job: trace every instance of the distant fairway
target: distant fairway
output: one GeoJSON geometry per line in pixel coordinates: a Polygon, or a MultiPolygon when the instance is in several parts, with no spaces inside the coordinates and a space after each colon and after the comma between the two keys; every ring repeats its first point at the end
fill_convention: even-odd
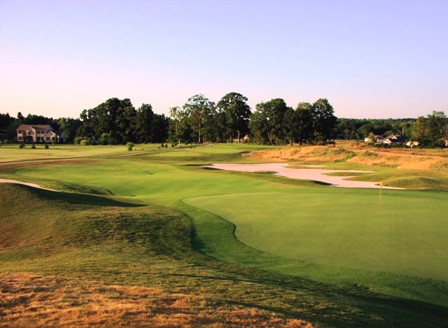
{"type": "MultiPolygon", "coordinates": [[[[49,145],[49,149],[45,149],[44,144],[35,144],[36,149],[31,149],[32,146],[27,144],[24,149],[19,149],[18,144],[7,144],[0,147],[0,163],[5,162],[44,159],[56,159],[65,158],[88,157],[122,155],[124,154],[129,155],[133,153],[128,151],[125,145],[117,146],[105,145],[89,146],[84,146],[65,144],[61,144],[49,145]]],[[[139,145],[134,149],[137,151],[153,151],[157,150],[158,145],[150,144],[143,145],[139,145]]]]}
{"type": "Polygon", "coordinates": [[[194,157],[199,156],[199,154],[191,152],[185,151],[168,151],[164,152],[161,152],[153,155],[153,156],[158,157],[194,157]]]}
{"type": "Polygon", "coordinates": [[[359,269],[380,271],[443,280],[448,280],[448,195],[443,193],[399,191],[383,191],[382,203],[379,207],[378,190],[348,190],[320,189],[316,190],[299,191],[222,195],[187,199],[187,203],[216,214],[228,220],[236,225],[236,237],[247,245],[275,255],[322,264],[327,264],[359,269]]]}

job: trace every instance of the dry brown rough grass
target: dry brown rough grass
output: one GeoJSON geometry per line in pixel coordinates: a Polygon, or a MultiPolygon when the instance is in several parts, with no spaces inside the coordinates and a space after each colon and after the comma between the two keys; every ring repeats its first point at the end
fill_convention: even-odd
{"type": "Polygon", "coordinates": [[[160,289],[131,286],[108,285],[100,282],[23,273],[0,273],[0,327],[204,327],[274,327],[297,328],[311,328],[316,326],[304,321],[284,318],[277,315],[251,308],[233,307],[229,308],[221,306],[210,301],[199,295],[171,294],[160,289]]]}
{"type": "Polygon", "coordinates": [[[256,159],[261,159],[265,161],[281,162],[288,161],[319,162],[332,162],[345,160],[350,163],[355,163],[365,165],[386,165],[395,166],[400,169],[430,170],[448,164],[448,149],[439,149],[435,150],[425,149],[404,149],[396,148],[384,149],[364,146],[357,144],[344,143],[341,145],[331,146],[301,146],[288,148],[258,151],[251,154],[249,156],[256,159]]]}

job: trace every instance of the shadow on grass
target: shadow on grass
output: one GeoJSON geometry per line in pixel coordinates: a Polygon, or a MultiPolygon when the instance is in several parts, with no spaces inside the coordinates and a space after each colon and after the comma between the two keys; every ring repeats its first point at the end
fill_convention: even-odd
{"type": "Polygon", "coordinates": [[[129,207],[141,207],[146,205],[129,203],[115,200],[106,197],[94,195],[74,193],[59,192],[40,189],[23,185],[19,185],[5,184],[4,186],[0,186],[0,188],[5,187],[13,190],[9,191],[13,193],[15,188],[18,193],[20,189],[21,190],[29,193],[31,197],[35,197],[43,200],[71,205],[79,205],[102,206],[129,207]]]}
{"type": "Polygon", "coordinates": [[[448,313],[448,308],[422,302],[387,296],[360,290],[350,290],[312,281],[305,278],[291,277],[273,274],[257,270],[251,270],[236,277],[232,276],[225,277],[193,274],[169,274],[175,276],[205,280],[214,281],[231,281],[237,284],[255,284],[251,289],[256,290],[259,286],[268,294],[276,292],[276,287],[283,291],[285,299],[279,299],[269,304],[242,298],[238,301],[224,294],[225,303],[250,308],[254,307],[268,311],[282,314],[288,317],[298,317],[310,321],[318,320],[336,327],[369,327],[373,326],[390,327],[444,327],[448,313]],[[284,305],[289,303],[288,298],[289,292],[295,295],[296,291],[303,293],[303,308],[296,308],[284,305]],[[356,304],[358,309],[362,309],[362,314],[350,307],[344,310],[353,311],[351,314],[347,313],[341,317],[341,309],[348,304],[356,304]],[[333,298],[339,298],[343,300],[341,308],[336,307],[332,303],[333,298]],[[310,295],[314,295],[311,299],[313,304],[308,304],[310,295]],[[319,303],[314,302],[318,299],[319,303]]]}

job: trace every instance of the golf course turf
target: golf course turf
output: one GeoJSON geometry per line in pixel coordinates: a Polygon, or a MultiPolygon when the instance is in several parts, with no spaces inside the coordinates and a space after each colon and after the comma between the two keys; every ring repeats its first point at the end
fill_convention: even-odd
{"type": "MultiPolygon", "coordinates": [[[[240,155],[262,147],[227,145],[165,150],[149,147],[147,153],[136,156],[110,157],[118,152],[108,150],[104,156],[74,161],[0,166],[0,177],[37,183],[45,187],[63,191],[59,193],[20,186],[1,185],[2,233],[0,259],[2,263],[2,273],[24,272],[46,276],[60,275],[69,279],[87,279],[115,284],[159,288],[167,292],[200,295],[211,302],[209,308],[228,309],[231,304],[267,311],[288,319],[299,319],[330,326],[442,326],[446,323],[448,302],[448,241],[448,193],[441,191],[383,190],[380,202],[378,189],[340,189],[324,186],[307,181],[293,181],[267,174],[245,173],[205,170],[201,167],[215,162],[254,161],[240,155]]],[[[208,309],[198,306],[192,316],[208,309]]]]}

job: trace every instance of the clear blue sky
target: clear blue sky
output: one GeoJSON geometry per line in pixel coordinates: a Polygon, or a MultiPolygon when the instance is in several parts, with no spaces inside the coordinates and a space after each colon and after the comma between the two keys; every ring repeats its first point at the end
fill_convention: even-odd
{"type": "Polygon", "coordinates": [[[201,93],[216,102],[226,93],[234,91],[244,94],[254,111],[256,103],[282,97],[292,107],[303,101],[312,102],[319,98],[328,98],[338,117],[368,118],[415,117],[430,114],[433,110],[448,111],[448,0],[440,0],[159,0],[0,0],[0,112],[16,115],[18,111],[55,117],[78,117],[82,110],[92,108],[111,97],[130,98],[136,108],[145,103],[152,104],[155,112],[167,114],[170,107],[183,105],[191,95],[201,93]]]}

